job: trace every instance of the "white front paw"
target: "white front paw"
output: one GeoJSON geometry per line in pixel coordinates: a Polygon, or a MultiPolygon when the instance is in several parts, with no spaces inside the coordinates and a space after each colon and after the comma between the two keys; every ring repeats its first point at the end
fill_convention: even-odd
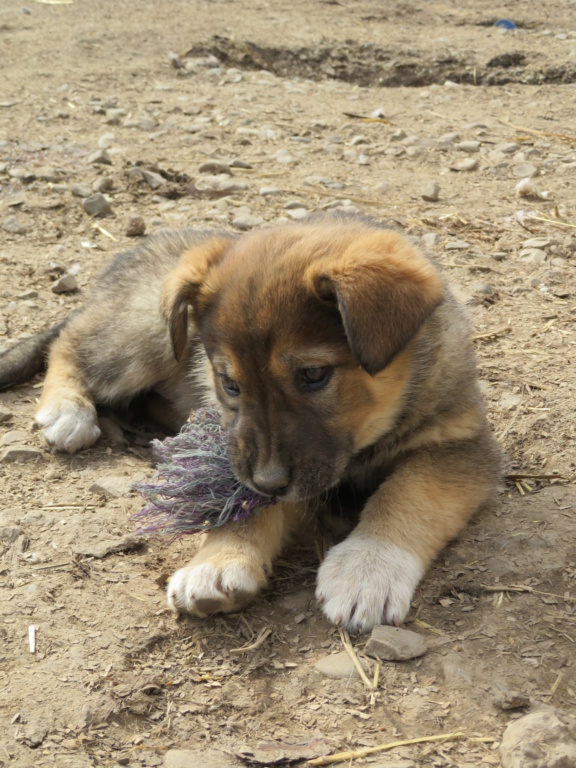
{"type": "Polygon", "coordinates": [[[395,624],[401,623],[409,612],[412,596],[424,572],[422,561],[409,552],[395,545],[364,535],[353,535],[332,548],[319,568],[316,595],[327,618],[335,624],[342,625],[352,631],[369,632],[375,625],[384,623],[395,624]]]}
{"type": "Polygon", "coordinates": [[[42,429],[47,442],[58,450],[72,453],[92,445],[97,441],[101,433],[98,424],[96,410],[91,404],[81,405],[71,401],[64,400],[53,404],[49,404],[40,409],[36,415],[35,420],[42,429]]]}
{"type": "Polygon", "coordinates": [[[222,565],[211,562],[203,562],[196,565],[192,564],[177,571],[169,581],[167,591],[168,604],[173,610],[203,617],[219,612],[229,612],[239,610],[252,600],[266,583],[265,575],[247,564],[234,560],[222,565]]]}

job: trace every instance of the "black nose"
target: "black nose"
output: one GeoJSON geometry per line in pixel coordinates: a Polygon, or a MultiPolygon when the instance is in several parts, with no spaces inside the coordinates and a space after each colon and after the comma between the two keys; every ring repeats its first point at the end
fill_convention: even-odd
{"type": "Polygon", "coordinates": [[[273,466],[256,470],[253,474],[252,481],[253,486],[257,491],[263,495],[272,496],[277,496],[282,494],[288,486],[289,482],[289,476],[288,472],[285,468],[277,466],[273,466]]]}

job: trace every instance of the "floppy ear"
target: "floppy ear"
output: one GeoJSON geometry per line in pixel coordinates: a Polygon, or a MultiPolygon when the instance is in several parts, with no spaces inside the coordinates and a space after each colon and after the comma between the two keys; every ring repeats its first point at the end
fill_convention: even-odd
{"type": "Polygon", "coordinates": [[[393,232],[380,231],[358,236],[344,251],[341,256],[314,264],[310,267],[308,276],[317,295],[324,301],[337,305],[351,349],[361,366],[372,375],[384,369],[412,338],[423,323],[443,300],[443,281],[430,261],[405,239],[393,232]]]}
{"type": "Polygon", "coordinates": [[[182,254],[178,264],[169,274],[163,283],[161,302],[162,311],[168,324],[174,355],[178,363],[182,358],[187,345],[188,327],[188,307],[191,306],[195,310],[210,269],[220,262],[233,240],[225,237],[215,237],[200,245],[192,248],[182,254]]]}

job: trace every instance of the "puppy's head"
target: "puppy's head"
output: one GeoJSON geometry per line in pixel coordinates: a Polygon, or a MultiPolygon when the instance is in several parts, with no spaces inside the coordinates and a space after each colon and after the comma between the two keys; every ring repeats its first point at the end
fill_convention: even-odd
{"type": "Polygon", "coordinates": [[[412,371],[416,335],[443,298],[443,282],[430,262],[403,237],[358,221],[301,224],[253,233],[237,241],[217,239],[186,255],[165,286],[164,301],[176,355],[181,356],[186,344],[187,305],[191,304],[193,317],[208,359],[211,387],[221,407],[232,467],[239,480],[258,491],[291,502],[317,496],[340,481],[353,455],[389,431],[400,411],[412,371]]]}

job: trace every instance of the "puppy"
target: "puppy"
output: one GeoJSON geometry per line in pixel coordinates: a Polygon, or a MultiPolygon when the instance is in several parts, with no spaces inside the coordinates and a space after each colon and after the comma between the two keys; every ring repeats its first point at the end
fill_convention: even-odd
{"type": "MultiPolygon", "coordinates": [[[[354,631],[368,631],[377,623],[401,623],[409,611],[413,593],[431,561],[479,507],[493,499],[500,479],[500,453],[489,430],[479,390],[466,319],[434,264],[407,239],[365,219],[333,217],[253,232],[240,238],[206,232],[165,233],[149,239],[143,246],[117,258],[97,282],[91,302],[65,325],[52,345],[44,390],[36,419],[55,449],[73,452],[92,445],[99,437],[96,404],[123,404],[142,393],[156,393],[170,404],[172,422],[179,426],[200,403],[220,409],[233,471],[242,483],[278,501],[247,521],[207,533],[193,561],[175,573],[168,584],[168,602],[174,609],[199,616],[241,609],[266,586],[274,561],[311,508],[339,489],[352,489],[356,498],[364,500],[356,527],[346,539],[329,550],[319,569],[316,594],[327,618],[354,631]]],[[[0,365],[0,383],[18,380],[21,363],[0,365]]]]}

